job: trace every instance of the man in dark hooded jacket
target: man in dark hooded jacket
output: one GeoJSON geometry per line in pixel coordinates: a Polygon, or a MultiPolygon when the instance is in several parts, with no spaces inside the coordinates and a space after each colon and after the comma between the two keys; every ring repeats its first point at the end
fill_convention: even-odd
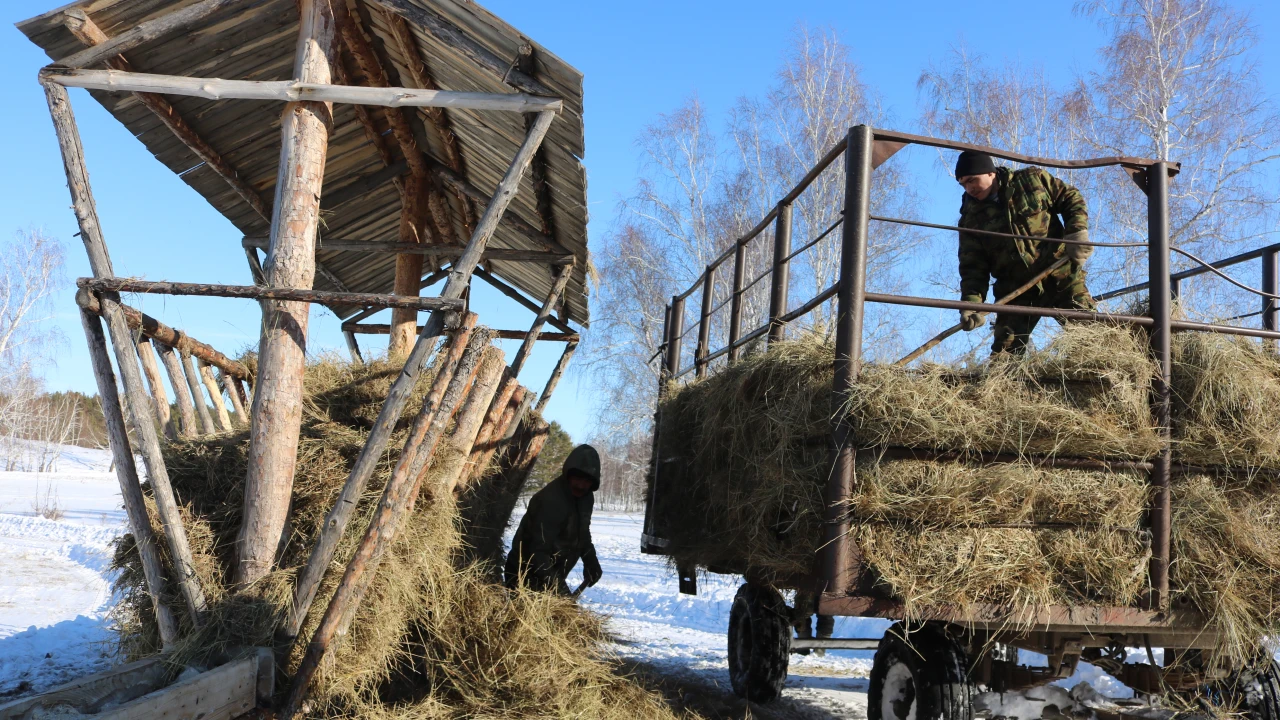
{"type": "Polygon", "coordinates": [[[553,590],[565,595],[570,594],[565,579],[578,560],[582,560],[585,586],[593,586],[601,578],[602,572],[590,534],[593,494],[599,488],[601,463],[598,453],[592,446],[584,444],[574,448],[565,461],[560,476],[534,494],[515,534],[505,568],[505,581],[509,588],[521,583],[528,587],[541,590],[553,590]]]}

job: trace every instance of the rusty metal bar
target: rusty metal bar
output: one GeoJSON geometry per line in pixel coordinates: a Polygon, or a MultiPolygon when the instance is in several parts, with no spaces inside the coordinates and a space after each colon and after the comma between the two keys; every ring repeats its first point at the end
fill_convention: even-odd
{"type": "MultiPolygon", "coordinates": [[[[1273,254],[1280,250],[1279,243],[1252,250],[1209,263],[1210,267],[1218,270],[1251,260],[1264,257],[1269,253],[1273,254]]],[[[1094,301],[1101,301],[1149,289],[1149,283],[1144,282],[1100,294],[1094,297],[1094,301]]],[[[1171,275],[1171,281],[1175,283],[1192,277],[1211,272],[1209,268],[1198,266],[1193,268],[1175,273],[1171,275]]]]}
{"type": "Polygon", "coordinates": [[[770,292],[769,331],[768,340],[770,344],[782,340],[785,335],[785,324],[782,319],[787,310],[789,287],[789,262],[788,257],[790,253],[792,229],[792,204],[779,205],[776,221],[773,258],[772,262],[773,274],[770,292]]]}
{"type": "Polygon", "coordinates": [[[856,467],[854,432],[839,409],[843,406],[859,375],[861,362],[863,320],[873,147],[873,134],[870,126],[860,125],[849,130],[846,157],[846,181],[840,271],[838,283],[835,352],[835,368],[832,397],[833,423],[833,468],[825,490],[825,517],[822,568],[826,592],[845,592],[850,589],[851,581],[848,533],[849,523],[843,509],[854,487],[856,467]]]}
{"type": "Polygon", "coordinates": [[[700,378],[705,377],[708,363],[707,355],[709,348],[710,320],[712,312],[712,307],[716,268],[712,266],[708,266],[705,272],[703,282],[703,289],[698,327],[698,337],[695,352],[695,361],[696,377],[700,378]]]}
{"type": "Polygon", "coordinates": [[[1153,488],[1149,520],[1152,531],[1152,553],[1150,564],[1151,595],[1148,601],[1150,610],[1167,608],[1169,596],[1169,582],[1171,503],[1170,491],[1171,439],[1171,307],[1169,263],[1170,259],[1168,216],[1168,179],[1163,162],[1154,164],[1147,173],[1149,253],[1149,305],[1153,323],[1150,330],[1150,349],[1159,367],[1159,373],[1152,383],[1152,410],[1155,427],[1162,440],[1163,448],[1152,460],[1150,482],[1153,488]]]}
{"type": "MultiPolygon", "coordinates": [[[[650,543],[649,539],[656,536],[653,528],[654,518],[653,513],[659,477],[660,462],[659,455],[659,432],[661,428],[661,403],[670,377],[669,368],[669,357],[664,357],[659,366],[658,390],[653,419],[653,430],[651,440],[650,470],[648,498],[645,504],[645,512],[641,542],[641,553],[646,554],[659,554],[663,551],[660,546],[650,543]]],[[[664,309],[663,331],[662,336],[664,340],[659,350],[660,354],[667,351],[670,346],[672,311],[672,305],[667,305],[664,309]]]]}
{"type": "Polygon", "coordinates": [[[668,379],[674,379],[680,373],[680,360],[684,319],[684,298],[677,296],[673,296],[670,308],[670,316],[668,320],[668,326],[669,330],[666,363],[668,379]]]}
{"type": "MultiPolygon", "coordinates": [[[[988,237],[1042,241],[1047,238],[1036,236],[1023,235],[932,223],[899,218],[871,215],[870,219],[875,221],[927,228],[961,232],[988,237]]],[[[1115,243],[1088,241],[1068,240],[1060,238],[1053,238],[1052,242],[1070,245],[1079,245],[1093,247],[1116,247],[1120,248],[1135,247],[1146,247],[1146,243],[1115,243]]]]}
{"type": "MultiPolygon", "coordinates": [[[[1262,254],[1262,288],[1263,292],[1273,295],[1280,293],[1280,285],[1277,281],[1280,276],[1280,253],[1275,249],[1270,249],[1262,254]]],[[[1263,297],[1262,302],[1262,315],[1261,324],[1263,329],[1271,331],[1277,331],[1277,301],[1273,298],[1263,297]]]]}
{"type": "MultiPolygon", "coordinates": [[[[1065,169],[1085,169],[1118,166],[1136,169],[1151,167],[1163,161],[1144,158],[1116,156],[1081,160],[1064,160],[1026,155],[995,148],[973,144],[885,130],[876,130],[874,139],[907,144],[915,144],[954,150],[974,150],[996,157],[1026,164],[1065,169]]],[[[1176,176],[1180,168],[1180,163],[1164,163],[1166,172],[1176,176]]]]}
{"type": "Polygon", "coordinates": [[[727,348],[729,356],[728,363],[735,363],[739,357],[737,343],[741,335],[743,294],[745,277],[746,246],[743,242],[735,244],[733,285],[731,297],[730,323],[727,348]]]}
{"type": "Polygon", "coordinates": [[[782,316],[781,320],[784,324],[788,324],[808,313],[837,294],[839,287],[838,283],[823,291],[806,303],[782,316]]]}

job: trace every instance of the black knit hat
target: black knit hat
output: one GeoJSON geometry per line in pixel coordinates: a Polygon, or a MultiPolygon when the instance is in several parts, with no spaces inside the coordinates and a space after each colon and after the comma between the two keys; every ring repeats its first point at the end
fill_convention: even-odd
{"type": "Polygon", "coordinates": [[[961,177],[994,173],[996,169],[991,157],[987,154],[971,150],[964,150],[958,157],[955,170],[955,175],[958,181],[961,177]]]}

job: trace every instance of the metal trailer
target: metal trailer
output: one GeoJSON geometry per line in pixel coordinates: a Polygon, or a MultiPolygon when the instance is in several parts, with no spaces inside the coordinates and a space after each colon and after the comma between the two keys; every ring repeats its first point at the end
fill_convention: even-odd
{"type": "MultiPolygon", "coordinates": [[[[1206,658],[1219,637],[1191,607],[1170,607],[1169,584],[1171,521],[1170,474],[1187,468],[1173,467],[1170,452],[1170,333],[1196,330],[1278,340],[1276,307],[1278,243],[1208,264],[1191,255],[1195,268],[1170,274],[1170,249],[1167,187],[1180,164],[1128,156],[1072,161],[1027,156],[997,149],[858,126],[850,130],[755,227],[708,265],[699,279],[667,305],[664,341],[652,359],[661,359],[660,391],[691,374],[704,378],[713,362],[734,363],[747,343],[782,339],[786,326],[834,297],[836,305],[834,408],[859,379],[863,344],[863,313],[866,302],[944,309],[1011,312],[1066,319],[1101,319],[1148,328],[1151,353],[1162,369],[1153,386],[1153,420],[1165,439],[1164,450],[1149,462],[1117,462],[1072,458],[1030,457],[1044,466],[1147,471],[1153,491],[1148,515],[1151,547],[1149,596],[1136,607],[1058,606],[1018,612],[995,606],[956,608],[906,623],[901,603],[874,593],[849,533],[850,521],[839,509],[854,490],[857,438],[841,417],[833,421],[830,438],[833,469],[825,489],[824,540],[811,572],[772,587],[754,578],[750,567],[707,569],[746,577],[731,611],[728,639],[729,665],[736,694],[762,703],[777,697],[785,679],[789,653],[814,648],[876,649],[869,695],[869,720],[964,719],[972,717],[970,694],[978,687],[1001,692],[1029,688],[1072,676],[1080,660],[1094,664],[1140,693],[1205,690],[1211,702],[1222,703],[1238,692],[1247,712],[1259,720],[1280,720],[1280,673],[1270,659],[1255,668],[1214,667],[1206,658]],[[909,143],[953,150],[973,149],[1023,164],[1065,169],[1121,167],[1148,197],[1148,242],[1123,245],[1149,247],[1149,281],[1098,295],[1099,300],[1149,290],[1149,313],[1144,316],[988,304],[869,292],[865,289],[869,223],[897,223],[946,230],[957,227],[872,215],[869,199],[874,170],[909,143]],[[1261,319],[1261,329],[1172,319],[1171,304],[1183,280],[1251,260],[1262,260],[1262,302],[1261,319]],[[871,617],[898,621],[883,638],[793,639],[786,604],[778,586],[816,593],[820,615],[871,617]],[[792,205],[818,176],[839,158],[844,158],[845,193],[842,219],[797,250],[791,248],[792,205]],[[838,281],[795,309],[788,309],[789,262],[837,229],[841,227],[838,281]],[[771,274],[768,322],[748,332],[742,332],[743,294],[771,274]],[[749,282],[745,278],[747,248],[772,222],[775,226],[771,268],[749,282]],[[687,298],[701,289],[691,365],[682,361],[687,298]],[[727,345],[709,348],[711,318],[728,304],[727,345]],[[1165,662],[1129,663],[1126,647],[1166,648],[1165,662]],[[732,289],[725,301],[713,307],[715,279],[730,261],[732,289]],[[1028,667],[1017,662],[1018,648],[1046,655],[1047,666],[1028,667]]],[[[649,554],[667,554],[661,519],[652,513],[655,498],[663,491],[663,466],[679,459],[657,457],[657,431],[641,550],[649,554]]],[[[696,568],[678,567],[680,592],[697,594],[696,568]]],[[[947,459],[949,453],[896,450],[919,459],[947,459]]],[[[1007,462],[1017,459],[990,454],[977,458],[982,462],[1007,462]]]]}

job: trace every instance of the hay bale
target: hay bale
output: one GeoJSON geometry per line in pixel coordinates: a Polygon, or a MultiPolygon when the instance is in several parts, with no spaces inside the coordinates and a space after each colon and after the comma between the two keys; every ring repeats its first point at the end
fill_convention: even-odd
{"type": "MultiPolygon", "coordinates": [[[[1043,348],[1021,357],[998,357],[966,370],[927,364],[917,369],[868,364],[848,401],[836,409],[831,400],[833,348],[815,336],[784,342],[696,383],[670,388],[661,406],[659,493],[653,515],[677,562],[743,573],[781,584],[813,569],[821,537],[822,493],[832,462],[825,438],[838,412],[854,427],[859,446],[958,451],[962,462],[900,461],[860,452],[855,493],[849,504],[856,543],[880,593],[901,600],[912,615],[937,606],[988,602],[1015,610],[1055,604],[1131,605],[1145,592],[1150,548],[1142,524],[1149,491],[1143,474],[1049,469],[1027,461],[983,466],[971,461],[977,452],[1146,461],[1160,450],[1148,399],[1156,369],[1147,353],[1145,333],[1103,324],[1072,324],[1043,348]]],[[[1265,501],[1275,492],[1261,469],[1280,469],[1280,360],[1259,344],[1243,338],[1184,334],[1174,336],[1174,462],[1220,467],[1214,477],[1175,486],[1174,598],[1199,610],[1227,634],[1228,653],[1251,653],[1262,635],[1280,631],[1276,576],[1280,529],[1265,501]]]]}
{"type": "MultiPolygon", "coordinates": [[[[599,620],[567,599],[522,591],[513,593],[488,581],[490,570],[461,560],[464,543],[451,493],[443,493],[411,515],[384,559],[350,628],[323,666],[314,690],[310,717],[420,718],[569,716],[594,717],[674,717],[657,695],[618,674],[604,655],[599,620]]],[[[292,601],[293,584],[400,367],[384,363],[353,365],[333,358],[310,363],[304,380],[305,406],[290,517],[290,536],[276,570],[247,589],[228,586],[240,522],[248,438],[246,431],[166,443],[165,457],[186,524],[197,570],[211,604],[206,623],[198,632],[186,627],[174,655],[176,664],[199,664],[229,645],[275,646],[275,631],[292,601]]],[[[418,411],[431,379],[429,371],[418,383],[384,457],[370,481],[302,629],[301,638],[310,638],[393,470],[409,422],[418,411]]],[[[115,565],[122,570],[116,585],[123,598],[116,611],[123,648],[134,658],[159,651],[159,639],[132,537],[126,536],[117,547],[115,565]]],[[[445,452],[428,471],[428,485],[450,469],[452,458],[445,452]]],[[[298,642],[284,661],[287,674],[297,668],[305,642],[298,642]]]]}

